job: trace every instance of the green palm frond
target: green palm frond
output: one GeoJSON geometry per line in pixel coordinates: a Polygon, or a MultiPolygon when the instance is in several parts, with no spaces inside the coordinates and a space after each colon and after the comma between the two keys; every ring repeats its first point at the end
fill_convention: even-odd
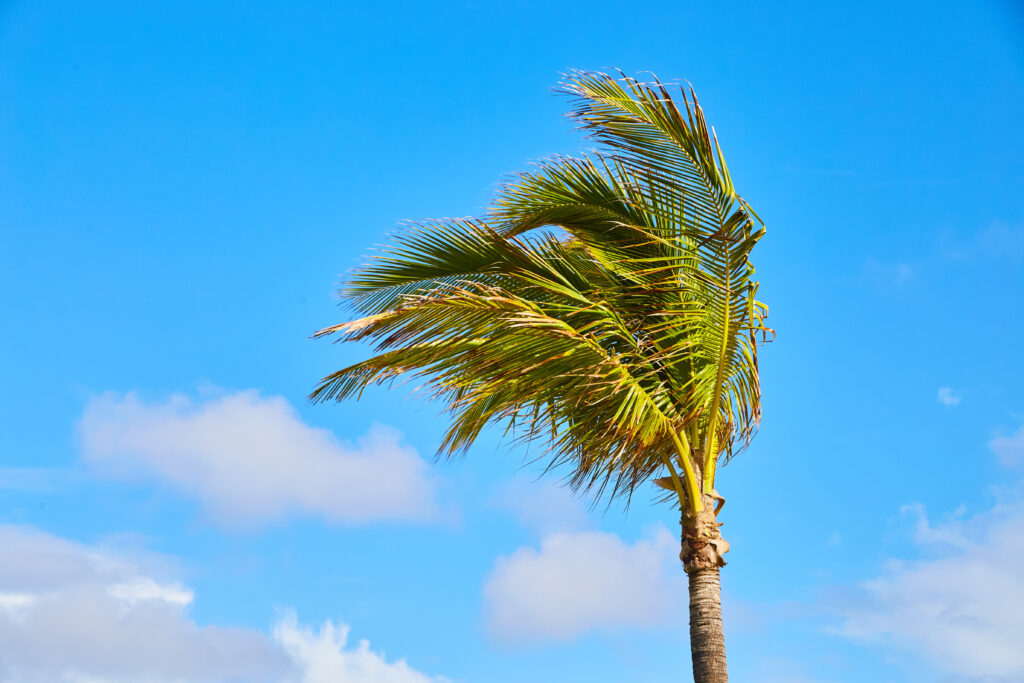
{"type": "Polygon", "coordinates": [[[663,86],[591,73],[576,73],[562,87],[575,98],[572,115],[601,146],[588,158],[552,157],[505,185],[485,219],[453,219],[413,225],[349,278],[341,294],[362,317],[317,333],[372,344],[373,357],[325,377],[311,396],[316,402],[358,397],[365,388],[407,378],[421,378],[425,390],[447,407],[452,422],[440,451],[451,455],[465,452],[488,424],[502,424],[518,441],[543,443],[552,466],[569,466],[571,486],[601,494],[630,496],[638,485],[667,470],[680,501],[699,509],[702,490],[712,491],[718,458],[730,457],[752,437],[760,416],[756,332],[763,332],[766,308],[757,299],[749,253],[763,233],[750,209],[736,193],[720,150],[692,93],[683,93],[684,114],[663,86]]]}
{"type": "Polygon", "coordinates": [[[616,79],[603,74],[579,73],[563,86],[565,91],[576,98],[572,115],[595,140],[612,150],[618,160],[651,179],[641,191],[647,210],[664,216],[688,243],[692,258],[682,271],[707,293],[702,339],[705,365],[699,372],[698,393],[707,413],[702,446],[705,452],[706,488],[711,488],[715,464],[721,451],[730,456],[736,445],[748,443],[760,419],[760,401],[756,359],[756,344],[750,333],[761,328],[766,308],[754,299],[757,287],[748,255],[764,231],[753,224],[754,213],[736,192],[717,138],[709,129],[693,91],[679,93],[685,109],[685,116],[663,84],[646,85],[627,77],[616,79]],[[681,214],[686,220],[671,220],[681,214]]]}

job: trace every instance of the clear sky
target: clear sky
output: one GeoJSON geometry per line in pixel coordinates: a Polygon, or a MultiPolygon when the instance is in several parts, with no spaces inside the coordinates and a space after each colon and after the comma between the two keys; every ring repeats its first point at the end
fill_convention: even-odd
{"type": "Polygon", "coordinates": [[[645,70],[693,84],[726,152],[737,186],[769,227],[753,258],[778,336],[762,353],[764,424],[753,446],[720,473],[730,563],[723,573],[727,644],[734,681],[822,682],[1024,681],[1024,366],[1020,359],[1024,321],[1024,11],[1015,2],[475,2],[304,3],[9,2],[0,4],[0,675],[8,681],[348,681],[357,682],[680,681],[689,676],[685,599],[673,511],[645,500],[593,510],[536,478],[540,470],[488,434],[463,462],[433,464],[443,425],[436,408],[399,390],[370,392],[361,403],[313,407],[304,398],[318,378],[366,352],[307,339],[315,329],[343,319],[332,293],[342,274],[405,219],[478,214],[501,178],[541,157],[585,148],[552,88],[567,68],[645,70]]]}

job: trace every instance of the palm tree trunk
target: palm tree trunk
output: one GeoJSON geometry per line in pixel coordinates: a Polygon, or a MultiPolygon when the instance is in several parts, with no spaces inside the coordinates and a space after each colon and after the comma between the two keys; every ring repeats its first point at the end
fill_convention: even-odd
{"type": "Polygon", "coordinates": [[[688,572],[689,586],[690,636],[694,683],[727,683],[728,679],[721,611],[719,567],[705,568],[688,572]]]}
{"type": "Polygon", "coordinates": [[[685,509],[681,517],[682,537],[680,557],[689,582],[690,636],[694,683],[727,683],[728,679],[721,610],[720,581],[720,568],[726,564],[723,556],[729,551],[729,544],[722,538],[716,516],[715,500],[704,494],[703,509],[695,514],[685,509]]]}

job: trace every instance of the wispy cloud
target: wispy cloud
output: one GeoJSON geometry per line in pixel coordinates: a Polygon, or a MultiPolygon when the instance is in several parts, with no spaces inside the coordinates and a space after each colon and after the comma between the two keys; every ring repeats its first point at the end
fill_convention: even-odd
{"type": "Polygon", "coordinates": [[[941,387],[937,393],[937,400],[948,408],[957,406],[961,401],[961,396],[950,387],[941,387]]]}
{"type": "Polygon", "coordinates": [[[401,441],[399,432],[380,426],[374,427],[355,445],[340,442],[330,431],[306,424],[282,396],[261,396],[255,389],[218,395],[196,402],[180,394],[155,403],[145,403],[135,395],[106,394],[90,401],[79,424],[86,465],[105,477],[162,482],[201,502],[214,518],[231,526],[250,526],[293,516],[317,516],[333,522],[359,523],[386,520],[430,520],[439,517],[436,484],[425,461],[401,441]]]}
{"type": "Polygon", "coordinates": [[[505,643],[536,643],[546,641],[567,641],[590,631],[629,627],[650,627],[665,623],[682,603],[686,588],[678,560],[678,542],[663,526],[643,539],[628,544],[616,534],[594,531],[549,534],[541,542],[539,548],[523,547],[497,561],[484,587],[487,627],[496,638],[505,643]]]}
{"type": "Polygon", "coordinates": [[[903,262],[881,262],[873,258],[868,258],[864,265],[864,272],[868,279],[880,286],[891,286],[908,284],[915,277],[916,269],[911,263],[903,262]]]}
{"type": "Polygon", "coordinates": [[[566,488],[548,480],[536,481],[528,476],[518,476],[500,489],[495,499],[497,504],[511,511],[523,526],[542,535],[564,531],[577,531],[586,527],[588,523],[587,511],[581,501],[566,488]]]}
{"type": "Polygon", "coordinates": [[[939,248],[941,257],[948,261],[969,262],[979,260],[994,260],[1018,264],[1024,262],[1024,223],[1012,224],[1001,222],[994,222],[986,227],[966,236],[945,232],[939,236],[939,248]]]}
{"type": "Polygon", "coordinates": [[[780,656],[758,658],[756,663],[757,683],[826,683],[826,681],[815,677],[806,671],[807,663],[795,658],[780,656]]]}
{"type": "Polygon", "coordinates": [[[16,490],[26,492],[42,493],[51,492],[58,489],[79,482],[80,474],[70,469],[54,468],[8,467],[0,467],[0,490],[16,490]]]}
{"type": "Polygon", "coordinates": [[[988,443],[990,449],[1004,466],[1011,467],[1019,467],[1024,466],[1024,425],[1021,425],[1016,431],[1009,435],[998,435],[992,438],[988,443]]]}
{"type": "Polygon", "coordinates": [[[978,248],[985,254],[1011,260],[1018,263],[1024,260],[1024,224],[1010,225],[1004,223],[996,222],[980,232],[977,238],[978,248]]]}

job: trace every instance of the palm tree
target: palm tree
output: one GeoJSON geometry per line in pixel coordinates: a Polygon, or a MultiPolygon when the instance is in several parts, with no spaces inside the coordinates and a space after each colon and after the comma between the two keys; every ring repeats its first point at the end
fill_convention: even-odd
{"type": "Polygon", "coordinates": [[[492,209],[481,219],[447,219],[412,225],[349,277],[341,293],[359,317],[320,331],[315,336],[338,335],[341,341],[370,341],[375,354],[324,378],[310,396],[316,402],[357,397],[370,385],[389,385],[402,377],[419,378],[430,395],[444,404],[452,419],[438,456],[464,454],[486,425],[502,424],[513,441],[542,443],[549,468],[562,468],[572,489],[608,499],[630,499],[639,486],[651,481],[662,490],[657,497],[681,509],[681,560],[689,579],[691,651],[696,682],[727,682],[718,575],[728,547],[716,518],[724,501],[715,488],[717,468],[748,444],[760,420],[756,334],[764,335],[767,308],[757,300],[749,253],[763,233],[760,221],[736,192],[716,138],[710,132],[692,89],[673,98],[665,85],[591,72],[573,72],[560,87],[574,102],[570,114],[600,147],[586,157],[549,159],[503,186],[492,209]]]}

